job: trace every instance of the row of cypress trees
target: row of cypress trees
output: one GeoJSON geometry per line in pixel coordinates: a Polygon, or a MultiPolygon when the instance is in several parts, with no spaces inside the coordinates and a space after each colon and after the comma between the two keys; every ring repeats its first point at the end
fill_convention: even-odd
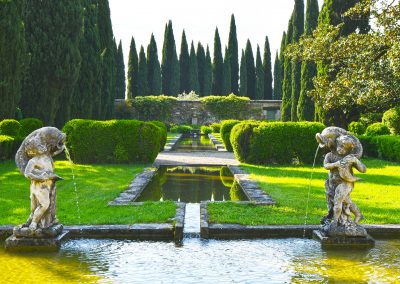
{"type": "MultiPolygon", "coordinates": [[[[66,121],[76,117],[102,119],[107,119],[113,117],[114,99],[117,92],[117,63],[122,55],[122,49],[117,49],[113,34],[108,0],[1,0],[0,19],[1,34],[0,39],[0,58],[1,62],[0,91],[2,99],[0,110],[0,119],[14,117],[16,107],[20,108],[24,117],[35,117],[41,119],[47,125],[56,125],[61,127],[66,121]]],[[[126,92],[124,87],[122,93],[126,92]]]]}
{"type": "Polygon", "coordinates": [[[326,62],[295,62],[285,55],[286,47],[290,44],[298,42],[302,35],[312,35],[313,31],[320,25],[334,25],[343,24],[342,32],[342,36],[346,36],[357,31],[361,33],[369,32],[368,19],[353,19],[344,16],[345,12],[361,0],[325,0],[320,13],[317,0],[307,0],[305,18],[304,17],[304,0],[295,0],[293,12],[289,21],[287,30],[283,34],[281,43],[280,52],[276,54],[274,65],[274,93],[277,98],[282,97],[281,118],[282,121],[311,121],[315,120],[325,122],[327,125],[340,120],[339,114],[343,113],[339,110],[330,110],[328,113],[323,111],[321,107],[315,104],[308,92],[314,89],[313,80],[314,76],[322,76],[326,75],[332,78],[335,76],[335,70],[328,70],[326,62]]]}
{"type": "Polygon", "coordinates": [[[165,30],[161,65],[158,56],[156,42],[152,34],[146,53],[143,45],[138,52],[134,38],[131,39],[127,75],[128,79],[127,98],[133,98],[137,96],[156,95],[162,94],[171,96],[175,96],[180,93],[194,91],[201,96],[216,95],[226,95],[231,93],[256,99],[273,99],[271,55],[268,37],[266,37],[263,56],[262,58],[259,46],[255,61],[250,41],[247,41],[246,48],[242,51],[241,66],[239,71],[239,58],[235,19],[232,14],[228,43],[223,53],[218,27],[215,31],[214,42],[214,53],[212,58],[208,46],[204,47],[199,41],[196,48],[194,43],[188,44],[184,30],[182,35],[179,58],[177,52],[171,20],[166,25],[165,30]],[[239,73],[240,75],[240,87],[239,84],[239,73]]]}

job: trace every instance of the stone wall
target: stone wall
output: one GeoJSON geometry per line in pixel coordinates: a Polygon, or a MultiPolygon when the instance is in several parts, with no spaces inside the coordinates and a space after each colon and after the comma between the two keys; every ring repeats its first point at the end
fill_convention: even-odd
{"type": "MultiPolygon", "coordinates": [[[[177,103],[171,112],[171,117],[165,122],[177,124],[191,124],[204,125],[219,121],[220,120],[207,110],[205,108],[204,104],[200,101],[177,101],[177,103]]],[[[280,120],[280,111],[282,100],[254,100],[249,102],[250,106],[249,112],[244,119],[264,120],[280,120]]],[[[115,103],[116,106],[124,104],[124,100],[116,100],[115,103]]],[[[151,120],[158,120],[160,119],[154,116],[151,120]]]]}

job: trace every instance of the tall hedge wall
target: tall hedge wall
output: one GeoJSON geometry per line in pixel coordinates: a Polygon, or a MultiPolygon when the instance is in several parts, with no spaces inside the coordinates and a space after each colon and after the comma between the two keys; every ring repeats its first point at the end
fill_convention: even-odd
{"type": "Polygon", "coordinates": [[[364,155],[368,157],[377,158],[398,162],[400,162],[400,136],[393,136],[385,135],[383,136],[360,136],[358,137],[361,142],[363,146],[364,151],[364,155]]]}
{"type": "Polygon", "coordinates": [[[70,121],[64,126],[63,130],[67,135],[67,146],[74,161],[80,163],[137,163],[148,163],[154,161],[160,149],[160,145],[161,133],[160,128],[151,123],[131,120],[120,120],[100,121],[76,119],[70,121]]]}
{"type": "Polygon", "coordinates": [[[247,163],[256,164],[274,163],[283,164],[291,163],[295,161],[300,163],[309,164],[313,162],[317,145],[315,138],[315,134],[322,131],[325,127],[322,123],[306,122],[249,122],[245,121],[234,126],[231,132],[230,140],[236,157],[239,161],[247,163]]]}

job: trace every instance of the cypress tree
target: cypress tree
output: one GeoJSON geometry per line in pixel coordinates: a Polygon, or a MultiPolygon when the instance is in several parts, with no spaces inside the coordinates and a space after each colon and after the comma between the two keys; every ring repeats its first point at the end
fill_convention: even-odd
{"type": "Polygon", "coordinates": [[[80,52],[82,59],[79,77],[74,93],[74,100],[73,117],[92,119],[96,119],[99,115],[97,111],[100,109],[100,105],[101,99],[99,95],[101,83],[101,70],[100,45],[99,34],[97,24],[97,6],[93,0],[84,0],[84,32],[80,42],[80,52]]]}
{"type": "Polygon", "coordinates": [[[193,41],[192,40],[189,58],[190,62],[189,63],[189,85],[190,91],[194,91],[197,94],[199,94],[199,88],[200,90],[199,83],[199,77],[197,61],[196,54],[193,41]]]}
{"type": "Polygon", "coordinates": [[[128,69],[127,78],[128,76],[127,97],[128,99],[132,99],[136,97],[137,96],[138,88],[138,83],[137,79],[138,75],[138,55],[137,53],[135,41],[133,37],[131,39],[129,55],[128,62],[128,69]]]}
{"type": "Polygon", "coordinates": [[[117,75],[116,82],[116,98],[119,99],[124,99],[125,97],[126,84],[125,83],[125,69],[123,53],[122,46],[122,42],[120,41],[118,46],[117,53],[117,70],[116,77],[117,75]]]}
{"type": "Polygon", "coordinates": [[[180,92],[183,93],[183,92],[188,93],[191,91],[191,85],[189,72],[190,70],[190,60],[189,56],[188,45],[185,33],[183,29],[182,35],[180,53],[179,57],[180,71],[180,92]]]}
{"type": "MultiPolygon", "coordinates": [[[[297,106],[298,100],[300,96],[301,82],[301,62],[297,62],[293,61],[292,64],[292,77],[291,84],[292,82],[291,105],[291,121],[298,121],[297,114],[297,106]]],[[[304,31],[304,0],[295,0],[295,4],[293,14],[293,31],[292,42],[298,42],[300,38],[304,31]]]]}
{"type": "Polygon", "coordinates": [[[242,51],[240,65],[240,91],[239,89],[240,96],[247,97],[248,97],[247,90],[247,71],[245,53],[243,49],[242,51]]]}
{"type": "Polygon", "coordinates": [[[148,91],[150,95],[160,95],[161,93],[161,70],[160,63],[158,57],[157,45],[153,33],[151,36],[150,42],[147,49],[147,73],[148,91]]]}
{"type": "Polygon", "coordinates": [[[198,69],[199,87],[199,96],[204,96],[205,72],[206,57],[205,53],[204,48],[200,42],[199,42],[197,46],[197,53],[196,53],[198,69]]]}
{"type": "MultiPolygon", "coordinates": [[[[305,120],[310,121],[314,120],[314,103],[312,99],[306,93],[314,88],[313,79],[317,74],[316,65],[314,62],[309,62],[303,61],[301,68],[301,87],[300,96],[297,107],[297,114],[298,120],[303,121],[305,120]]],[[[317,0],[307,0],[307,4],[305,26],[305,34],[309,36],[312,35],[313,30],[317,27],[318,21],[319,9],[317,0]]]]}
{"type": "Polygon", "coordinates": [[[254,57],[251,44],[249,39],[248,38],[246,45],[245,53],[246,71],[247,92],[247,96],[251,99],[254,100],[256,97],[256,77],[255,68],[254,57]]]}
{"type": "Polygon", "coordinates": [[[231,68],[229,52],[227,46],[225,49],[224,66],[223,64],[224,69],[223,70],[223,95],[229,95],[231,92],[231,68]]]}
{"type": "Polygon", "coordinates": [[[81,58],[79,50],[79,44],[81,35],[83,20],[81,1],[75,0],[44,1],[39,0],[27,1],[26,8],[25,21],[27,46],[30,57],[29,69],[26,76],[21,104],[22,111],[26,117],[35,117],[41,119],[47,125],[55,125],[62,127],[65,122],[70,119],[71,107],[75,87],[79,74],[81,58]]]}
{"type": "Polygon", "coordinates": [[[147,96],[148,94],[148,90],[147,71],[147,61],[143,46],[141,46],[139,54],[138,74],[138,96],[147,96]]]}
{"type": "Polygon", "coordinates": [[[273,95],[272,84],[272,72],[271,53],[270,49],[269,40],[267,36],[266,35],[264,47],[263,62],[264,78],[264,92],[263,99],[268,100],[272,100],[273,95]]]}
{"type": "Polygon", "coordinates": [[[206,51],[205,64],[204,71],[204,75],[203,96],[207,96],[211,95],[212,89],[212,66],[211,57],[208,45],[207,46],[206,51]]]}
{"type": "Polygon", "coordinates": [[[283,90],[284,72],[285,53],[286,45],[286,37],[287,35],[285,31],[284,31],[282,35],[281,43],[280,48],[279,54],[280,72],[280,81],[281,79],[280,88],[280,92],[278,95],[279,100],[282,100],[283,96],[283,90]]]}
{"type": "Polygon", "coordinates": [[[281,67],[281,63],[280,63],[278,51],[277,51],[275,56],[274,69],[274,79],[273,84],[274,82],[273,96],[273,100],[280,100],[282,95],[282,86],[281,67]]]}
{"type": "Polygon", "coordinates": [[[114,107],[116,77],[116,65],[115,58],[116,50],[111,21],[109,4],[108,0],[98,0],[98,27],[99,31],[102,65],[101,71],[102,75],[101,96],[101,110],[100,119],[108,119],[112,118],[114,107]]]}
{"type": "Polygon", "coordinates": [[[264,92],[265,86],[265,76],[262,59],[261,60],[261,55],[259,46],[257,44],[256,64],[256,95],[255,99],[260,100],[264,99],[264,98],[265,90],[264,92]]]}
{"type": "Polygon", "coordinates": [[[239,94],[239,67],[238,56],[239,58],[238,51],[238,43],[236,29],[235,18],[233,14],[231,16],[230,29],[228,43],[228,56],[230,63],[231,77],[230,82],[231,80],[231,87],[229,93],[239,94]]]}
{"type": "MultiPolygon", "coordinates": [[[[282,95],[281,118],[282,121],[291,121],[291,97],[292,89],[291,91],[292,83],[291,85],[292,71],[292,67],[291,60],[285,56],[284,59],[284,72],[282,88],[282,95]]],[[[285,47],[289,45],[292,41],[293,28],[292,21],[293,23],[292,16],[289,21],[288,28],[286,35],[285,43],[285,47]]]]}
{"type": "Polygon", "coordinates": [[[8,118],[14,118],[15,112],[21,98],[22,84],[25,66],[27,63],[27,59],[26,46],[23,21],[21,17],[22,13],[21,9],[19,9],[18,2],[16,0],[12,1],[0,1],[0,57],[0,98],[1,102],[0,107],[0,120],[8,118]]]}
{"type": "Polygon", "coordinates": [[[161,67],[162,77],[162,90],[163,94],[170,96],[175,96],[179,93],[180,85],[180,78],[179,63],[176,51],[176,46],[173,31],[172,21],[169,21],[165,29],[162,57],[162,63],[161,67]]]}
{"type": "Polygon", "coordinates": [[[218,29],[217,27],[215,31],[214,44],[214,52],[212,70],[212,93],[215,95],[219,95],[220,97],[223,93],[223,59],[222,54],[220,37],[219,34],[218,29]]]}

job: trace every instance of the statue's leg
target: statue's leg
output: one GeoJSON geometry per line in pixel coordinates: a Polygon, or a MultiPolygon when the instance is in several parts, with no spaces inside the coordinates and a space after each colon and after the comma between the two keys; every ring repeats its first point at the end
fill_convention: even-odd
{"type": "Polygon", "coordinates": [[[34,194],[31,189],[30,202],[31,200],[31,211],[30,215],[27,220],[23,226],[24,227],[29,227],[30,223],[31,224],[34,214],[35,211],[37,206],[37,200],[34,194]]]}
{"type": "Polygon", "coordinates": [[[334,199],[334,194],[335,192],[333,186],[329,184],[329,180],[328,178],[325,182],[325,186],[326,202],[328,211],[327,215],[322,218],[321,223],[325,223],[325,221],[332,219],[333,215],[334,199]]]}
{"type": "Polygon", "coordinates": [[[347,198],[347,201],[349,205],[350,211],[355,215],[354,222],[357,223],[362,220],[364,219],[364,217],[363,215],[356,204],[352,202],[352,201],[349,195],[347,198]]]}
{"type": "Polygon", "coordinates": [[[333,210],[334,212],[333,221],[336,225],[338,221],[342,214],[343,207],[343,203],[345,200],[349,192],[349,190],[348,186],[344,183],[342,183],[337,186],[335,190],[334,202],[334,206],[333,210]]]}
{"type": "Polygon", "coordinates": [[[35,192],[34,192],[38,203],[33,215],[32,221],[29,227],[30,229],[34,230],[38,227],[37,226],[48,209],[50,204],[49,192],[50,188],[49,189],[48,185],[42,183],[35,186],[35,192]]]}

